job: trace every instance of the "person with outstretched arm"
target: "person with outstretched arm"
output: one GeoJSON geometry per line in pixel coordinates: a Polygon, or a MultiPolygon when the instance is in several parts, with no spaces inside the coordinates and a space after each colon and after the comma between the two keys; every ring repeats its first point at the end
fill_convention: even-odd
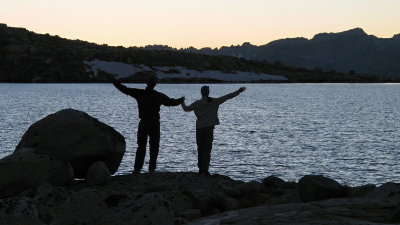
{"type": "Polygon", "coordinates": [[[147,86],[145,89],[129,88],[123,85],[118,81],[114,79],[113,84],[119,91],[136,99],[138,106],[140,122],[139,120],[137,135],[137,142],[138,146],[136,152],[134,168],[133,173],[140,173],[143,166],[146,152],[147,139],[149,138],[150,152],[149,172],[151,173],[155,171],[159,151],[160,133],[160,115],[159,113],[161,105],[168,106],[176,106],[180,104],[184,101],[184,97],[177,99],[170,98],[166,95],[155,90],[154,89],[157,83],[157,78],[150,78],[147,82],[147,86]]]}
{"type": "Polygon", "coordinates": [[[202,98],[194,102],[188,106],[182,101],[181,105],[184,111],[194,111],[197,118],[196,123],[196,139],[198,154],[198,162],[199,174],[204,175],[210,175],[209,170],[214,130],[215,125],[219,125],[218,110],[220,105],[226,101],[237,96],[242,92],[246,90],[245,86],[238,89],[238,90],[221,97],[217,98],[213,98],[209,97],[209,86],[201,86],[201,92],[202,98]]]}

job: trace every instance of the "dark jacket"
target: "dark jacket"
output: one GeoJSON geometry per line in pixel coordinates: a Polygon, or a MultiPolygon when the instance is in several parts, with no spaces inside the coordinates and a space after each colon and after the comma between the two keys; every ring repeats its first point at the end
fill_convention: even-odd
{"type": "Polygon", "coordinates": [[[138,104],[139,114],[139,119],[159,120],[160,116],[159,113],[161,105],[170,106],[176,106],[181,103],[181,99],[176,99],[170,98],[164,94],[154,90],[146,88],[146,89],[129,88],[116,81],[112,82],[116,88],[122,92],[136,99],[138,104]]]}

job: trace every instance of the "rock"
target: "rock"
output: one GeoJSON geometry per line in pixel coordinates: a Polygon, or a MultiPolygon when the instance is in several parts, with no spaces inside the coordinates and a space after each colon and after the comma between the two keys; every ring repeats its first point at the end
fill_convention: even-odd
{"type": "Polygon", "coordinates": [[[0,160],[0,197],[6,197],[15,195],[24,190],[35,188],[44,182],[48,182],[53,185],[58,186],[68,184],[73,179],[73,171],[70,165],[47,155],[39,154],[34,153],[34,149],[21,149],[21,150],[0,160]]]}
{"type": "Polygon", "coordinates": [[[227,196],[224,195],[224,192],[218,189],[197,189],[192,192],[193,206],[195,208],[197,208],[201,210],[202,214],[206,215],[215,213],[215,211],[224,211],[238,208],[239,204],[238,200],[234,198],[227,196]]]}
{"type": "Polygon", "coordinates": [[[264,185],[256,181],[249,181],[251,182],[247,182],[238,186],[237,188],[241,190],[242,195],[250,194],[254,194],[259,193],[265,191],[265,189],[264,185]]]}
{"type": "Polygon", "coordinates": [[[69,200],[63,204],[62,208],[54,217],[50,224],[55,225],[86,224],[107,225],[144,224],[142,225],[159,224],[174,225],[174,214],[170,207],[170,203],[159,193],[150,193],[146,194],[132,193],[128,195],[116,194],[117,193],[111,194],[103,190],[99,190],[92,188],[87,188],[73,193],[69,200]]]}
{"type": "Polygon", "coordinates": [[[42,183],[40,186],[37,187],[35,192],[35,196],[46,196],[55,191],[54,187],[49,183],[47,182],[42,183]]]}
{"type": "Polygon", "coordinates": [[[38,212],[32,200],[28,198],[24,197],[20,197],[18,198],[0,199],[0,225],[25,225],[27,224],[32,225],[45,225],[38,217],[38,212]]]}
{"type": "Polygon", "coordinates": [[[251,204],[251,206],[257,206],[263,204],[268,198],[269,200],[269,195],[262,193],[250,193],[252,194],[248,194],[245,196],[243,197],[246,198],[251,204]]]}
{"type": "Polygon", "coordinates": [[[88,185],[93,185],[91,186],[97,185],[101,185],[106,184],[109,180],[111,175],[107,167],[104,162],[100,161],[96,161],[98,162],[91,163],[93,164],[89,167],[88,172],[85,179],[88,185]]]}
{"type": "Polygon", "coordinates": [[[211,211],[213,207],[212,205],[212,201],[214,202],[218,202],[212,199],[214,199],[217,197],[221,196],[213,191],[208,190],[210,189],[196,189],[198,190],[194,190],[191,194],[192,195],[193,203],[194,208],[197,208],[201,210],[202,214],[210,214],[211,211]]]}
{"type": "Polygon", "coordinates": [[[224,197],[222,203],[222,208],[225,212],[225,210],[230,210],[237,209],[239,205],[238,199],[237,201],[235,198],[228,197],[224,197]]]}
{"type": "Polygon", "coordinates": [[[344,187],[334,180],[324,177],[320,175],[306,175],[299,180],[298,185],[298,191],[300,198],[303,202],[317,201],[332,198],[337,198],[346,196],[346,191],[344,187]]]}
{"type": "Polygon", "coordinates": [[[222,213],[196,219],[187,223],[189,225],[204,225],[202,224],[213,225],[227,224],[234,225],[257,225],[262,224],[285,225],[308,225],[310,224],[317,225],[374,225],[383,224],[387,210],[380,208],[383,206],[387,207],[389,205],[378,205],[379,201],[371,201],[361,198],[344,198],[340,199],[335,199],[320,201],[309,203],[284,204],[274,205],[268,205],[228,211],[222,213]]]}
{"type": "Polygon", "coordinates": [[[274,189],[282,187],[286,182],[280,178],[279,178],[275,176],[270,176],[264,179],[263,179],[262,183],[264,184],[265,188],[271,190],[269,189],[274,189]]]}
{"type": "Polygon", "coordinates": [[[278,192],[279,188],[271,193],[267,192],[247,193],[238,199],[228,196],[225,191],[225,187],[237,187],[245,183],[216,176],[200,176],[195,173],[176,173],[162,172],[162,173],[131,175],[120,175],[112,176],[106,185],[90,186],[80,181],[64,187],[56,187],[48,183],[43,183],[26,196],[17,196],[5,199],[0,199],[0,224],[14,225],[27,224],[41,225],[46,224],[50,225],[85,224],[89,225],[164,224],[168,225],[182,224],[264,224],[285,225],[290,224],[303,225],[307,224],[352,225],[375,225],[387,222],[398,223],[400,198],[396,196],[385,198],[337,198],[305,203],[292,201],[296,198],[297,192],[293,189],[286,189],[278,196],[272,194],[278,192]],[[201,209],[197,203],[203,201],[205,209],[201,209]],[[267,203],[255,207],[261,201],[267,203]],[[146,188],[149,186],[157,186],[157,188],[146,188]]]}
{"type": "Polygon", "coordinates": [[[378,187],[372,191],[367,195],[367,197],[378,198],[397,197],[400,195],[400,184],[395,183],[391,182],[388,182],[378,187]]]}
{"type": "Polygon", "coordinates": [[[208,199],[208,203],[209,205],[207,210],[202,209],[202,212],[205,212],[205,214],[209,213],[213,214],[216,212],[220,212],[232,209],[237,207],[238,205],[237,200],[233,198],[222,196],[224,195],[215,195],[208,199]]]}
{"type": "Polygon", "coordinates": [[[253,205],[249,199],[245,198],[241,198],[238,203],[238,207],[241,208],[246,208],[253,207],[253,205]]]}
{"type": "Polygon", "coordinates": [[[368,185],[364,185],[356,187],[346,187],[347,189],[347,193],[348,197],[364,197],[366,196],[374,190],[376,189],[376,186],[371,184],[366,184],[368,185]]]}
{"type": "Polygon", "coordinates": [[[54,215],[54,219],[52,220],[51,225],[59,225],[82,224],[96,224],[100,225],[115,224],[121,224],[121,223],[118,217],[107,205],[104,201],[107,195],[103,192],[91,189],[84,189],[73,194],[56,215],[54,215]]]}
{"type": "Polygon", "coordinates": [[[37,208],[39,217],[45,224],[50,224],[54,217],[60,212],[64,205],[70,197],[69,194],[61,191],[58,188],[54,187],[49,183],[46,182],[37,187],[33,199],[37,208]]]}
{"type": "Polygon", "coordinates": [[[191,220],[194,219],[201,217],[201,210],[199,209],[190,209],[188,210],[187,210],[178,214],[178,216],[182,217],[183,218],[191,220]]]}
{"type": "Polygon", "coordinates": [[[173,213],[179,213],[187,210],[191,208],[192,206],[192,200],[186,195],[178,191],[171,191],[169,192],[165,192],[163,193],[163,197],[170,202],[171,209],[175,212],[173,213]]]}
{"type": "Polygon", "coordinates": [[[399,223],[400,221],[400,205],[398,205],[393,213],[390,215],[389,216],[386,220],[386,222],[393,223],[399,223]]]}
{"type": "Polygon", "coordinates": [[[259,193],[265,191],[265,189],[264,185],[256,181],[249,181],[251,182],[242,183],[237,185],[233,187],[226,187],[224,188],[224,192],[228,195],[235,198],[240,198],[249,194],[254,194],[259,193]]]}
{"type": "Polygon", "coordinates": [[[123,221],[122,225],[129,224],[152,225],[158,224],[169,225],[174,225],[174,214],[170,207],[170,203],[164,198],[162,194],[158,193],[149,193],[147,194],[141,194],[131,199],[126,199],[120,203],[119,208],[122,209],[118,214],[118,219],[119,217],[123,221]]]}
{"type": "Polygon", "coordinates": [[[65,109],[44,118],[31,125],[17,146],[14,152],[17,152],[24,148],[34,148],[36,153],[41,154],[45,154],[53,156],[63,161],[70,163],[74,170],[75,178],[85,178],[89,167],[93,162],[102,161],[106,164],[111,174],[116,172],[120,164],[125,151],[125,140],[123,136],[111,127],[103,123],[83,112],[71,109],[65,109]]]}
{"type": "MultiPolygon", "coordinates": [[[[242,195],[241,190],[239,188],[235,187],[224,187],[223,190],[226,195],[236,198],[240,198],[242,195]]],[[[240,186],[239,184],[238,186],[240,186]]]]}
{"type": "Polygon", "coordinates": [[[127,198],[127,195],[123,194],[113,194],[109,195],[105,200],[104,198],[104,201],[110,209],[111,206],[112,207],[117,207],[121,201],[122,201],[127,198]]]}

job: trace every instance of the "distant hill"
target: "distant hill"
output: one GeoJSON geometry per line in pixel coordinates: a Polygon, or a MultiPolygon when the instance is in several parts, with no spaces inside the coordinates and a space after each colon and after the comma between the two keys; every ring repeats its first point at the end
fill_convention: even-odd
{"type": "Polygon", "coordinates": [[[276,63],[277,59],[271,62],[252,60],[244,54],[242,58],[223,55],[221,52],[236,49],[257,49],[262,48],[247,44],[233,48],[229,47],[220,49],[217,53],[221,55],[210,55],[202,54],[206,50],[201,50],[197,52],[185,51],[177,51],[165,46],[155,46],[151,49],[132,47],[128,48],[100,45],[79,40],[71,40],[46,34],[38,34],[22,28],[9,27],[5,24],[0,24],[0,82],[109,82],[113,77],[123,75],[123,80],[131,82],[142,82],[146,77],[159,74],[163,75],[163,82],[224,82],[228,81],[240,82],[239,77],[253,77],[253,82],[371,82],[380,81],[379,77],[359,75],[353,71],[344,73],[331,71],[325,72],[319,68],[303,69],[308,65],[292,66],[286,66],[282,61],[276,63]],[[204,78],[200,77],[204,74],[208,75],[204,78]],[[231,80],[229,76],[237,78],[231,80]],[[278,79],[268,80],[272,77],[278,79]],[[118,75],[115,71],[119,71],[118,75]]]}
{"type": "Polygon", "coordinates": [[[245,43],[240,46],[222,47],[218,49],[203,48],[198,50],[193,48],[183,50],[185,51],[213,55],[225,55],[245,58],[251,60],[264,60],[270,62],[279,62],[289,66],[311,69],[320,69],[326,71],[334,71],[347,73],[352,72],[363,74],[372,74],[381,76],[384,79],[398,79],[400,76],[400,33],[390,38],[378,38],[372,35],[367,35],[360,27],[350,30],[338,33],[323,33],[315,35],[312,39],[300,38],[292,38],[277,40],[261,46],[256,46],[249,43],[245,43]]]}

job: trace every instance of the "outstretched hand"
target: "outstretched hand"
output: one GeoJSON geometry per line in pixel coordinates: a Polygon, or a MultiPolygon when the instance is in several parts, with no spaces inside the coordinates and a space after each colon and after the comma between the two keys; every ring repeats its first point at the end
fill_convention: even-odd
{"type": "Polygon", "coordinates": [[[182,96],[182,97],[177,100],[181,101],[179,102],[182,103],[185,101],[185,97],[182,96]]]}
{"type": "Polygon", "coordinates": [[[240,90],[238,91],[242,92],[246,90],[246,87],[244,86],[238,89],[240,90]]]}
{"type": "Polygon", "coordinates": [[[118,83],[119,82],[118,78],[117,80],[115,76],[112,76],[111,82],[114,83],[118,83]]]}

